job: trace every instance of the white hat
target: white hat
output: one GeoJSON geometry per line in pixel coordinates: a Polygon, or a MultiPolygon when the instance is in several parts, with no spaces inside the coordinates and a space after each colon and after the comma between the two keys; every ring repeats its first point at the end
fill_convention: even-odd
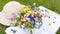
{"type": "Polygon", "coordinates": [[[5,25],[9,26],[11,21],[8,19],[14,18],[14,16],[16,16],[19,11],[23,6],[24,8],[24,5],[20,4],[21,3],[14,1],[10,1],[12,2],[8,2],[3,8],[2,12],[0,14],[0,23],[4,24],[5,25]]]}

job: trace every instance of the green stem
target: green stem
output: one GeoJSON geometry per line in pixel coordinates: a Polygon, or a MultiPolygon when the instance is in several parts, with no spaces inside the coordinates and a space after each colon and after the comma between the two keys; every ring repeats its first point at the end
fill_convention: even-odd
{"type": "Polygon", "coordinates": [[[30,29],[30,34],[32,34],[32,29],[30,29]]]}

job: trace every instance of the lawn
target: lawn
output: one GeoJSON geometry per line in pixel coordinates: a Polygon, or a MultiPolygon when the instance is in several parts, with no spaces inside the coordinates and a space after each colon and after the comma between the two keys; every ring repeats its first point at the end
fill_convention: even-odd
{"type": "MultiPolygon", "coordinates": [[[[50,9],[55,12],[59,14],[60,14],[60,0],[14,0],[20,2],[22,4],[26,5],[30,4],[33,5],[33,3],[36,3],[36,6],[43,6],[49,9],[50,9]]],[[[9,2],[10,1],[15,1],[13,0],[0,0],[0,10],[1,12],[5,4],[9,2]]],[[[8,27],[1,24],[0,25],[0,34],[7,34],[3,31],[8,27]]],[[[60,34],[60,28],[59,28],[56,34],[60,34]]]]}

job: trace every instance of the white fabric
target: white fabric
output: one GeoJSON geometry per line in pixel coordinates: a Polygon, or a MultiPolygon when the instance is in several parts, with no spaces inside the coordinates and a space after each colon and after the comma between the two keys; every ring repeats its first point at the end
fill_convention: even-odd
{"type": "Polygon", "coordinates": [[[60,26],[60,15],[46,8],[42,6],[38,7],[41,8],[39,9],[45,11],[46,10],[50,12],[51,13],[47,16],[50,16],[50,18],[46,17],[45,19],[43,16],[42,21],[43,19],[43,24],[41,28],[39,29],[33,29],[33,34],[56,34],[56,33],[60,26]],[[50,22],[51,26],[48,25],[50,22]],[[56,23],[53,23],[54,22],[56,23]]]}
{"type": "Polygon", "coordinates": [[[30,34],[30,30],[29,29],[25,29],[25,30],[20,28],[14,27],[10,27],[8,28],[7,28],[5,32],[8,34],[30,34]],[[14,32],[10,30],[12,29],[17,31],[14,33],[12,33],[14,32]]]}
{"type": "MultiPolygon", "coordinates": [[[[47,9],[42,6],[39,7],[39,8],[44,11],[45,9],[49,11],[51,13],[47,16],[50,16],[50,18],[46,17],[45,19],[43,15],[42,19],[43,23],[40,29],[35,29],[37,28],[32,29],[33,34],[56,34],[57,31],[60,26],[60,20],[59,22],[60,18],[60,15],[56,14],[58,13],[52,12],[52,11],[47,9]],[[50,26],[48,25],[50,22],[50,26]],[[55,23],[53,23],[54,20],[55,23]]],[[[22,34],[22,33],[23,32],[17,31],[18,33],[22,34]]],[[[9,31],[10,34],[9,28],[8,30],[7,28],[6,33],[9,31]]],[[[25,34],[29,33],[27,34],[30,34],[29,31],[25,34]]],[[[24,31],[23,33],[25,32],[27,31],[24,31]]],[[[10,29],[11,29],[11,28],[10,27],[10,29]]],[[[14,27],[14,29],[15,29],[15,28],[14,27]]],[[[17,28],[17,30],[18,30],[18,29],[17,28]]]]}

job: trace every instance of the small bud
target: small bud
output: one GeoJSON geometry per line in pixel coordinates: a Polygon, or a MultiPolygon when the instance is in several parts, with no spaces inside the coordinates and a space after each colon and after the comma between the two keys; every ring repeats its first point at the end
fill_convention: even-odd
{"type": "Polygon", "coordinates": [[[37,3],[33,3],[34,7],[36,4],[37,3]]]}

